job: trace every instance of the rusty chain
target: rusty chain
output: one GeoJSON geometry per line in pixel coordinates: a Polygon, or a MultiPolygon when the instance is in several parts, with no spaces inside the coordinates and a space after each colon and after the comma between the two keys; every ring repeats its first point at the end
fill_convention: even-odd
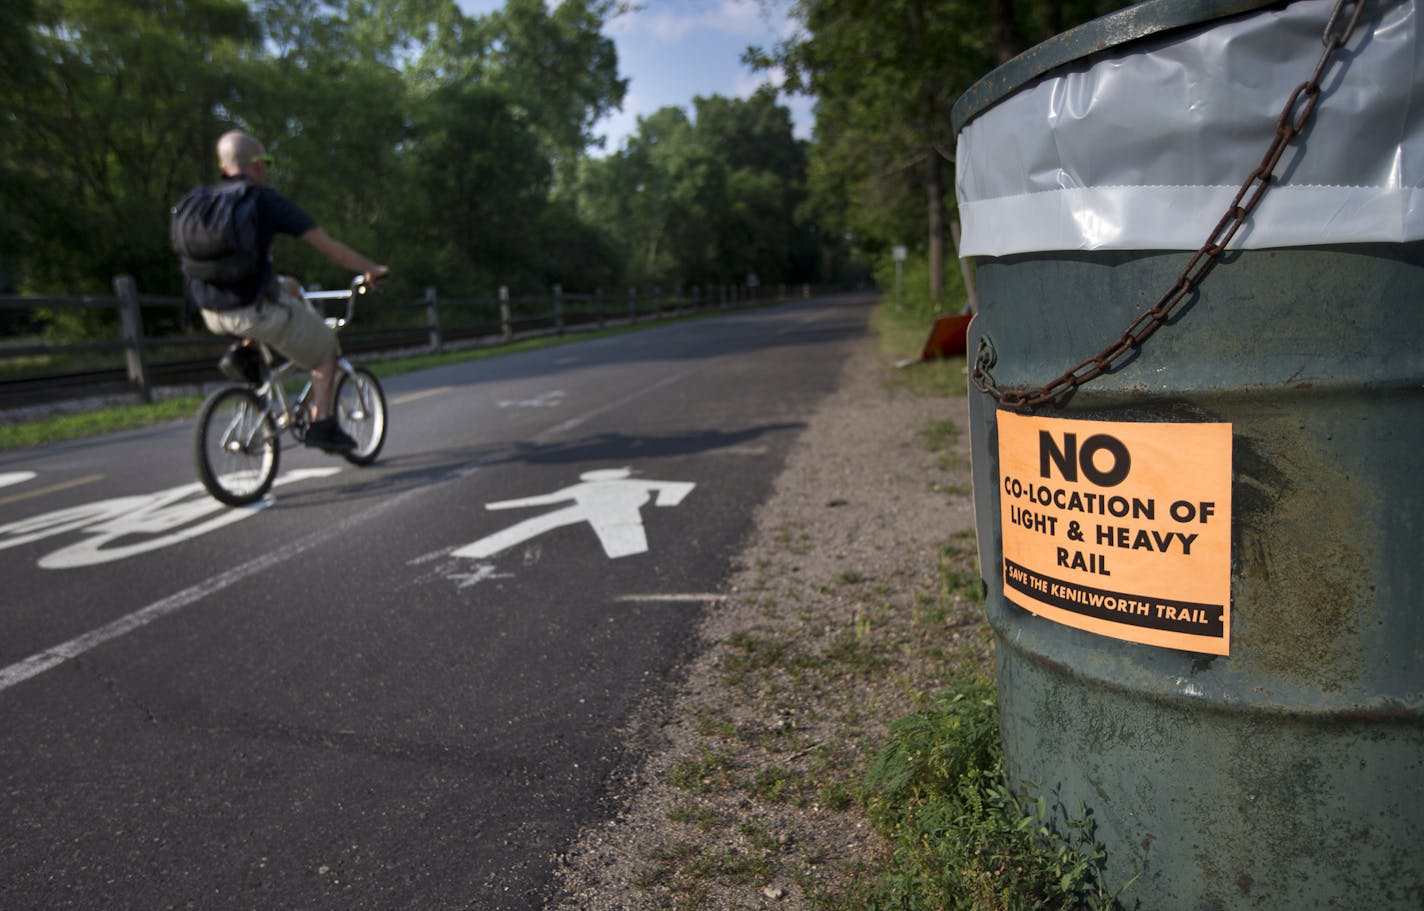
{"type": "Polygon", "coordinates": [[[1123,356],[1141,347],[1142,343],[1167,321],[1176,307],[1196,290],[1263,197],[1274,179],[1274,172],[1289,143],[1305,129],[1319,101],[1322,79],[1336,52],[1349,41],[1365,7],[1365,0],[1337,0],[1321,38],[1325,48],[1310,78],[1294,89],[1277,119],[1274,136],[1261,163],[1242,184],[1232,202],[1203,245],[1188,262],[1172,287],[1154,304],[1136,317],[1117,340],[1094,357],[1089,357],[1044,386],[1028,390],[1000,389],[990,372],[997,358],[987,339],[981,337],[971,377],[976,387],[996,400],[1002,408],[1024,411],[1051,401],[1111,370],[1123,356]]]}

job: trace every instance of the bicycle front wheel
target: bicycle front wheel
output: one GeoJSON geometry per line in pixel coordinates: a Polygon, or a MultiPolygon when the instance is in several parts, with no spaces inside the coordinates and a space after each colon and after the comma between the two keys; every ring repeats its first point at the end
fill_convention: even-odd
{"type": "Polygon", "coordinates": [[[195,459],[200,479],[209,493],[221,502],[233,506],[251,505],[261,499],[271,487],[278,469],[280,454],[278,432],[261,399],[250,388],[231,386],[218,390],[205,401],[200,410],[195,437],[195,459]]]}
{"type": "Polygon", "coordinates": [[[343,372],[339,377],[334,396],[334,413],[341,428],[356,441],[356,448],[342,455],[351,463],[362,466],[373,463],[383,446],[387,429],[387,409],[383,391],[376,377],[365,368],[354,368],[348,373],[343,372]]]}

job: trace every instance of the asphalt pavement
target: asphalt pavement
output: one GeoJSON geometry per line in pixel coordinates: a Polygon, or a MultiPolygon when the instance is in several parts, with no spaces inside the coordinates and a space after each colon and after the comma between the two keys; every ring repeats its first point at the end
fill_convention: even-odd
{"type": "Polygon", "coordinates": [[[105,908],[540,908],[550,893],[555,857],[583,826],[604,818],[609,790],[632,761],[619,728],[667,691],[760,503],[809,411],[833,388],[849,343],[867,331],[870,297],[852,295],[776,306],[395,377],[384,382],[392,428],[380,461],[367,469],[287,444],[273,496],[254,508],[231,510],[206,497],[194,475],[190,421],[0,455],[0,908],[105,908]]]}

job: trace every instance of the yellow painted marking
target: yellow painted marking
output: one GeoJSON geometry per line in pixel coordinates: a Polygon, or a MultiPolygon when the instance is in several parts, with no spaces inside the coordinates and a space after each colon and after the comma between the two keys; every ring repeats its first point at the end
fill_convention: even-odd
{"type": "Polygon", "coordinates": [[[406,404],[425,398],[437,395],[449,391],[451,387],[438,387],[436,388],[417,392],[409,393],[399,397],[391,399],[390,403],[392,406],[406,404]]]}
{"type": "Polygon", "coordinates": [[[5,505],[88,484],[102,480],[105,476],[101,474],[94,474],[51,485],[46,487],[30,490],[0,498],[0,505],[5,505]]]}

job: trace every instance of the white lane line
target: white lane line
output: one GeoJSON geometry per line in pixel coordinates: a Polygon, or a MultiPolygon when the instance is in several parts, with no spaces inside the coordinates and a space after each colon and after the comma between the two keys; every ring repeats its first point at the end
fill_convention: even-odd
{"type": "Polygon", "coordinates": [[[106,625],[16,663],[0,670],[0,692],[24,681],[111,640],[118,638],[261,571],[281,563],[298,552],[295,548],[289,552],[275,553],[264,556],[156,602],[106,625]]]}
{"type": "Polygon", "coordinates": [[[6,472],[0,473],[0,487],[8,486],[26,482],[36,477],[36,473],[32,471],[18,471],[16,472],[6,472]]]}
{"type": "Polygon", "coordinates": [[[561,404],[565,394],[563,390],[552,390],[524,399],[508,399],[500,400],[496,403],[501,409],[514,407],[525,408],[543,408],[556,407],[561,404]]]}
{"type": "Polygon", "coordinates": [[[331,526],[326,527],[274,552],[264,555],[160,600],[96,629],[4,668],[0,668],[0,692],[57,666],[98,646],[118,638],[257,574],[274,567],[354,529],[411,498],[426,492],[424,488],[415,488],[378,503],[331,526]]]}
{"type": "Polygon", "coordinates": [[[811,324],[826,318],[831,315],[823,312],[818,312],[798,321],[794,324],[783,328],[774,332],[773,336],[782,336],[805,328],[811,324]]]}
{"type": "MultiPolygon", "coordinates": [[[[710,359],[701,365],[664,378],[620,399],[606,403],[583,414],[555,425],[535,435],[536,439],[543,437],[554,436],[576,428],[593,417],[628,404],[649,393],[680,381],[713,365],[716,359],[710,359]]],[[[787,327],[774,334],[780,335],[799,330],[807,325],[828,318],[831,314],[817,312],[802,320],[796,325],[787,327]]]]}
{"type": "Polygon", "coordinates": [[[619,399],[605,403],[598,407],[589,410],[580,415],[557,424],[537,434],[536,438],[557,435],[576,428],[592,418],[609,411],[617,409],[661,388],[678,382],[695,372],[704,368],[699,367],[668,376],[619,399]]]}
{"type": "Polygon", "coordinates": [[[446,557],[456,549],[456,545],[451,545],[406,561],[406,566],[416,566],[431,562],[446,557]]]}
{"type": "Polygon", "coordinates": [[[391,399],[389,405],[393,407],[398,405],[402,405],[444,393],[450,391],[451,387],[447,386],[408,393],[391,399]]]}
{"type": "Polygon", "coordinates": [[[665,594],[637,594],[620,596],[615,600],[626,603],[718,603],[726,600],[726,596],[713,593],[667,593],[665,594]]]}
{"type": "Polygon", "coordinates": [[[28,490],[0,498],[0,505],[17,502],[92,483],[101,480],[106,476],[102,474],[95,474],[77,478],[36,489],[28,490]]]}

